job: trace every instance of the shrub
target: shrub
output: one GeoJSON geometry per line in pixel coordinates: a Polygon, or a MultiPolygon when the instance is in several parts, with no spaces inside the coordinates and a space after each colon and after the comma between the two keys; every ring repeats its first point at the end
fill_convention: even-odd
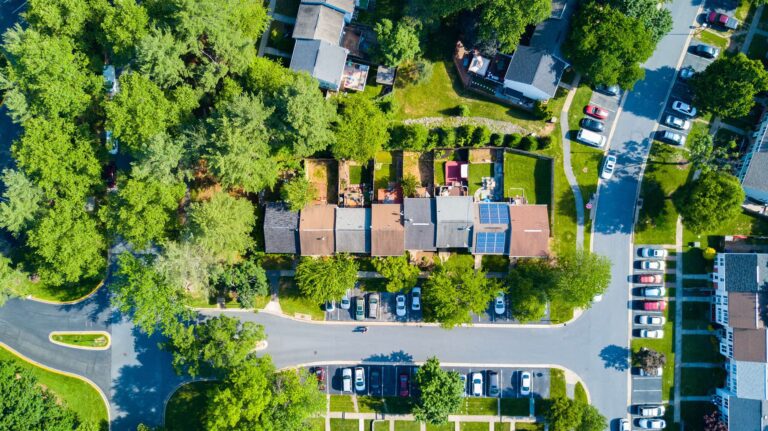
{"type": "Polygon", "coordinates": [[[552,111],[548,104],[544,103],[538,100],[534,105],[533,113],[538,119],[542,120],[546,120],[550,119],[553,115],[552,111]]]}
{"type": "Polygon", "coordinates": [[[471,145],[474,132],[476,128],[474,125],[468,124],[460,126],[457,130],[457,142],[456,146],[467,146],[471,145]]]}
{"type": "Polygon", "coordinates": [[[395,98],[391,94],[384,97],[378,102],[379,109],[386,114],[391,114],[395,112],[399,107],[395,98]]]}
{"type": "Polygon", "coordinates": [[[520,140],[519,148],[525,151],[533,151],[537,149],[537,143],[535,138],[529,135],[522,138],[521,142],[520,140]]]}
{"type": "Polygon", "coordinates": [[[428,133],[427,140],[424,150],[427,151],[432,150],[440,145],[441,139],[441,133],[440,129],[430,129],[428,133]]]}
{"type": "Polygon", "coordinates": [[[417,59],[419,60],[409,61],[399,66],[396,81],[396,86],[402,88],[411,85],[417,85],[427,81],[431,78],[433,70],[433,64],[423,59],[417,59]]]}
{"type": "Polygon", "coordinates": [[[538,138],[538,148],[541,149],[546,149],[550,147],[552,139],[551,136],[543,136],[538,138]]]}
{"type": "Polygon", "coordinates": [[[489,145],[498,147],[503,145],[503,136],[497,133],[493,133],[490,137],[489,145]]]}
{"type": "Polygon", "coordinates": [[[468,106],[464,104],[460,104],[455,108],[455,112],[456,116],[463,117],[468,117],[470,114],[470,110],[468,106]]]}
{"type": "Polygon", "coordinates": [[[504,140],[503,146],[505,147],[512,148],[517,148],[522,138],[521,134],[514,133],[513,134],[509,134],[505,135],[504,140]]]}
{"type": "Polygon", "coordinates": [[[390,132],[391,136],[389,146],[392,149],[402,149],[419,151],[423,150],[427,140],[429,131],[426,127],[420,124],[412,124],[406,125],[402,124],[393,127],[390,132]]]}
{"type": "Polygon", "coordinates": [[[472,137],[472,142],[473,146],[478,147],[482,147],[488,145],[490,141],[491,133],[487,126],[481,125],[474,130],[472,137]]]}
{"type": "Polygon", "coordinates": [[[440,147],[450,148],[456,146],[457,142],[457,136],[456,129],[449,127],[441,127],[438,131],[440,138],[440,147]]]}

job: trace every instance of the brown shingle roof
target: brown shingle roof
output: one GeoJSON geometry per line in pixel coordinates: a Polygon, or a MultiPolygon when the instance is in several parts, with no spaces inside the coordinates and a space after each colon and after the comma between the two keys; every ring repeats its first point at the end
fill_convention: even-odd
{"type": "Polygon", "coordinates": [[[398,256],[403,255],[405,251],[404,236],[404,229],[401,218],[401,204],[373,204],[372,210],[371,254],[374,256],[398,256]]]}
{"type": "Polygon", "coordinates": [[[764,327],[758,313],[758,294],[754,292],[728,292],[728,315],[729,325],[733,328],[755,329],[764,327]]]}
{"type": "Polygon", "coordinates": [[[336,205],[314,205],[308,207],[301,211],[299,228],[300,248],[302,255],[315,256],[322,256],[333,255],[335,248],[334,230],[335,214],[336,205]]]}
{"type": "Polygon", "coordinates": [[[510,213],[511,233],[509,255],[513,257],[545,257],[549,255],[549,239],[550,233],[548,212],[546,205],[510,205],[509,209],[510,213]]]}
{"type": "Polygon", "coordinates": [[[733,329],[733,355],[735,360],[754,362],[764,362],[768,361],[766,357],[766,329],[733,329]]]}

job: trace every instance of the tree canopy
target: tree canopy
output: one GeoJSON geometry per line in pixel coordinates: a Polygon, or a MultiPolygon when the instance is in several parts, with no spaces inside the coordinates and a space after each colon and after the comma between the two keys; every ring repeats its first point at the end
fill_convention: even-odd
{"type": "Polygon", "coordinates": [[[322,257],[318,258],[308,257],[303,257],[296,268],[295,279],[299,290],[309,299],[318,304],[340,299],[348,290],[354,288],[357,277],[357,263],[350,255],[338,254],[332,257],[322,257]]]}
{"type": "Polygon", "coordinates": [[[189,215],[189,235],[191,240],[205,249],[218,259],[229,262],[234,262],[237,257],[245,253],[253,244],[251,233],[255,225],[255,210],[252,204],[247,200],[233,197],[226,193],[220,192],[213,195],[210,200],[190,204],[189,215]]]}
{"type": "Polygon", "coordinates": [[[683,219],[683,224],[694,232],[698,233],[716,228],[739,214],[741,206],[745,198],[744,191],[737,178],[730,174],[723,172],[708,172],[703,174],[696,180],[686,186],[677,193],[675,202],[683,219]]]}
{"type": "Polygon", "coordinates": [[[702,72],[695,74],[691,81],[691,85],[694,95],[694,101],[699,108],[719,116],[730,118],[736,118],[746,116],[755,104],[755,97],[758,93],[768,90],[768,73],[760,61],[751,59],[742,53],[731,56],[723,56],[715,60],[702,72]]]}
{"type": "Polygon", "coordinates": [[[430,357],[416,372],[415,381],[419,391],[414,408],[414,415],[416,420],[436,425],[446,423],[449,415],[458,410],[462,403],[465,388],[457,372],[453,371],[446,371],[440,368],[439,360],[435,357],[430,357]]]}
{"type": "Polygon", "coordinates": [[[609,286],[611,279],[611,263],[607,257],[581,250],[574,252],[566,252],[557,257],[556,280],[550,295],[558,298],[563,302],[575,307],[588,308],[595,296],[603,293],[609,286]]]}
{"type": "Polygon", "coordinates": [[[488,0],[481,8],[480,19],[478,25],[478,34],[481,40],[493,41],[499,48],[503,52],[511,53],[516,49],[521,37],[525,32],[528,26],[535,25],[550,17],[551,11],[551,0],[519,0],[515,1],[499,0],[488,0]]]}
{"type": "Polygon", "coordinates": [[[443,264],[436,266],[425,283],[423,296],[425,320],[438,322],[445,327],[450,327],[471,322],[471,313],[480,313],[485,310],[498,289],[496,283],[488,279],[484,271],[474,271],[472,259],[458,259],[454,258],[443,264]]]}
{"type": "Polygon", "coordinates": [[[340,102],[340,114],[335,127],[336,140],[332,148],[334,156],[340,159],[351,159],[363,163],[373,158],[376,153],[386,144],[389,139],[388,122],[384,114],[371,99],[361,94],[357,94],[348,97],[340,102]]]}
{"type": "Polygon", "coordinates": [[[317,190],[313,184],[303,175],[299,175],[289,180],[284,182],[281,187],[281,198],[287,203],[290,210],[296,212],[300,211],[315,200],[318,194],[317,190]]]}
{"type": "Polygon", "coordinates": [[[379,44],[379,55],[384,64],[390,66],[398,66],[401,62],[412,60],[420,53],[419,36],[421,25],[418,21],[409,16],[395,24],[390,20],[385,18],[375,24],[374,29],[376,33],[379,44]]]}
{"type": "Polygon", "coordinates": [[[109,214],[103,216],[109,220],[114,220],[113,229],[125,239],[141,249],[153,242],[165,240],[168,236],[168,231],[176,226],[176,212],[186,189],[183,183],[166,184],[153,180],[146,181],[130,179],[120,188],[114,208],[106,207],[116,213],[117,217],[113,219],[109,214]]]}
{"type": "Polygon", "coordinates": [[[420,270],[417,266],[411,264],[408,254],[401,256],[377,257],[372,262],[375,269],[380,275],[387,279],[387,291],[392,292],[399,292],[409,290],[415,286],[417,281],[420,270]]]}

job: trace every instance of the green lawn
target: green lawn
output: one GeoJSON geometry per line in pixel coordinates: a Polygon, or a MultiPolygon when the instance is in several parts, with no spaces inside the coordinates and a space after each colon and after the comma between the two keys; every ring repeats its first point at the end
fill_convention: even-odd
{"type": "Polygon", "coordinates": [[[296,285],[293,278],[287,277],[281,277],[279,283],[279,292],[278,296],[280,305],[283,312],[289,315],[293,315],[297,313],[303,314],[311,316],[313,320],[324,320],[325,313],[321,308],[321,306],[308,299],[301,294],[296,285]]]}
{"type": "Polygon", "coordinates": [[[710,402],[688,402],[684,401],[680,403],[681,414],[681,418],[686,430],[703,430],[704,429],[703,417],[716,409],[715,405],[710,402]]]}
{"type": "Polygon", "coordinates": [[[109,341],[108,335],[102,334],[56,334],[51,336],[52,339],[61,343],[82,347],[104,347],[108,345],[109,341]]]}
{"type": "Polygon", "coordinates": [[[664,315],[667,320],[663,327],[664,335],[664,339],[650,339],[632,338],[631,343],[632,352],[637,352],[643,347],[652,349],[664,354],[666,357],[666,364],[663,369],[662,388],[662,396],[664,400],[668,400],[672,398],[674,379],[674,364],[676,352],[674,350],[674,332],[675,302],[668,302],[664,315]]]}
{"type": "Polygon", "coordinates": [[[359,431],[359,420],[351,420],[332,418],[330,421],[330,427],[331,431],[359,431]]]}
{"type": "Polygon", "coordinates": [[[470,195],[474,195],[474,192],[481,188],[482,184],[482,177],[493,177],[493,163],[479,163],[477,164],[470,164],[468,170],[468,187],[470,195]]]}
{"type": "Polygon", "coordinates": [[[420,431],[420,424],[419,422],[415,422],[401,421],[397,420],[399,421],[395,421],[395,431],[420,431]]]}
{"type": "Polygon", "coordinates": [[[708,244],[717,243],[717,237],[728,235],[745,235],[764,236],[768,235],[768,221],[745,213],[740,213],[736,216],[726,221],[720,226],[709,231],[697,234],[692,232],[687,229],[684,230],[684,243],[699,241],[704,247],[708,244]]]}
{"type": "Polygon", "coordinates": [[[588,403],[587,394],[585,389],[581,382],[577,382],[574,392],[574,400],[586,404],[588,403]]]}
{"type": "Polygon", "coordinates": [[[464,398],[458,414],[471,415],[494,415],[498,414],[497,405],[497,398],[473,397],[464,398]]]}
{"type": "Polygon", "coordinates": [[[584,108],[589,104],[593,91],[587,84],[581,84],[576,91],[568,112],[569,131],[574,134],[578,132],[580,120],[585,117],[584,108]]]}
{"type": "Polygon", "coordinates": [[[551,209],[554,213],[553,232],[552,232],[555,254],[565,252],[569,250],[575,250],[576,246],[576,222],[575,199],[569,185],[564,171],[562,159],[562,144],[560,134],[560,125],[557,124],[554,131],[551,136],[553,141],[551,148],[541,152],[553,158],[554,178],[554,192],[551,209]]]}
{"type": "Polygon", "coordinates": [[[681,370],[681,396],[702,396],[714,393],[715,388],[724,386],[726,373],[724,369],[720,368],[693,368],[683,367],[681,370]]]}
{"type": "MultiPolygon", "coordinates": [[[[389,431],[390,427],[389,421],[378,421],[373,424],[373,430],[371,431],[389,431]]],[[[370,424],[373,422],[370,420],[366,420],[365,422],[365,426],[364,430],[367,431],[371,430],[370,424]]]]}
{"type": "Polygon", "coordinates": [[[502,398],[500,406],[501,414],[507,416],[529,416],[530,410],[530,398],[502,398]]]}
{"type": "Polygon", "coordinates": [[[558,324],[566,322],[572,319],[574,311],[573,307],[555,298],[550,304],[550,321],[554,324],[558,324]]]}
{"type": "Polygon", "coordinates": [[[297,14],[299,8],[300,0],[276,0],[275,8],[275,12],[279,14],[285,15],[291,17],[295,17],[297,14]]]}
{"type": "Polygon", "coordinates": [[[550,370],[550,398],[565,397],[566,395],[566,387],[565,376],[563,371],[559,369],[554,368],[550,370]]]}
{"type": "Polygon", "coordinates": [[[728,39],[719,35],[717,31],[711,30],[706,30],[699,32],[696,36],[696,38],[704,43],[718,47],[722,50],[725,50],[728,45],[728,39]]]}
{"type": "Polygon", "coordinates": [[[354,404],[351,395],[330,395],[330,411],[335,412],[355,412],[354,408],[354,404]]]}
{"type": "Polygon", "coordinates": [[[305,424],[307,428],[307,431],[325,431],[325,419],[323,418],[312,418],[307,420],[305,424]]]}
{"type": "Polygon", "coordinates": [[[700,248],[686,246],[683,247],[683,270],[685,274],[705,274],[708,272],[707,263],[703,256],[703,250],[700,248]]]}
{"type": "Polygon", "coordinates": [[[739,5],[735,11],[734,16],[742,22],[742,25],[746,25],[749,20],[755,9],[753,6],[753,0],[740,0],[739,5]]]}
{"type": "Polygon", "coordinates": [[[369,413],[380,412],[384,411],[384,400],[383,398],[367,396],[359,396],[357,402],[358,400],[358,411],[362,413],[369,413]]]}
{"type": "Polygon", "coordinates": [[[385,403],[386,412],[392,414],[408,414],[412,412],[413,406],[413,399],[404,397],[384,397],[385,403]]]}
{"type": "Polygon", "coordinates": [[[683,329],[706,329],[712,325],[710,318],[710,303],[692,302],[683,302],[683,329]]]}
{"type": "Polygon", "coordinates": [[[433,169],[434,181],[435,185],[445,185],[445,160],[435,160],[433,163],[433,169]]]}
{"type": "Polygon", "coordinates": [[[486,431],[490,430],[488,422],[465,422],[460,424],[460,431],[486,431]]]}
{"type": "Polygon", "coordinates": [[[482,255],[481,265],[483,270],[491,272],[508,272],[510,263],[509,257],[505,256],[497,255],[482,255]]]}
{"type": "Polygon", "coordinates": [[[552,200],[550,195],[551,187],[552,160],[543,159],[509,152],[506,152],[504,156],[504,194],[505,198],[517,196],[521,194],[521,189],[529,203],[534,204],[545,204],[550,205],[552,200]]]}
{"type": "Polygon", "coordinates": [[[544,431],[545,427],[544,424],[540,423],[523,423],[517,422],[515,426],[516,431],[544,431]]]}
{"type": "Polygon", "coordinates": [[[722,363],[725,359],[719,352],[719,346],[717,340],[714,336],[706,335],[684,335],[682,345],[682,358],[683,362],[705,362],[722,363]]]}
{"type": "Polygon", "coordinates": [[[353,165],[349,167],[349,180],[352,185],[358,184],[362,184],[362,170],[363,170],[362,166],[357,165],[353,165]]]}
{"type": "Polygon", "coordinates": [[[426,430],[429,431],[453,431],[455,430],[455,426],[454,422],[448,422],[448,423],[441,425],[435,425],[427,424],[426,426],[426,430]]]}
{"type": "Polygon", "coordinates": [[[91,422],[102,428],[107,428],[107,407],[99,393],[94,387],[82,380],[46,370],[24,360],[4,348],[0,347],[0,360],[13,362],[17,367],[28,371],[36,378],[39,383],[47,388],[61,400],[83,420],[91,422]]]}
{"type": "Polygon", "coordinates": [[[191,431],[204,430],[204,413],[209,395],[211,395],[215,386],[213,382],[204,382],[200,381],[183,385],[172,395],[167,404],[165,414],[165,426],[168,431],[191,431]]]}
{"type": "Polygon", "coordinates": [[[62,286],[50,286],[41,281],[34,283],[27,283],[23,295],[30,295],[34,298],[44,300],[56,302],[65,302],[78,300],[94,291],[97,287],[101,285],[101,278],[95,278],[82,281],[76,284],[70,284],[62,286]]]}

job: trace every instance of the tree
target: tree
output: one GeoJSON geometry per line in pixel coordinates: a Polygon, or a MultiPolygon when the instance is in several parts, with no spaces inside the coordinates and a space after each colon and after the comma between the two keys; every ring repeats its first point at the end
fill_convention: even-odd
{"type": "Polygon", "coordinates": [[[234,262],[238,256],[242,254],[254,244],[251,235],[255,225],[255,211],[253,205],[246,199],[232,197],[228,193],[220,192],[213,195],[210,200],[191,204],[189,210],[189,234],[193,241],[211,253],[217,259],[229,262],[234,262]]]}
{"type": "Polygon", "coordinates": [[[2,254],[0,254],[0,306],[4,305],[9,298],[16,296],[21,296],[25,294],[29,286],[28,275],[18,268],[14,268],[11,262],[11,260],[2,254]]]}
{"type": "Polygon", "coordinates": [[[76,0],[30,0],[23,16],[32,27],[44,34],[71,37],[74,41],[80,37],[89,21],[93,19],[94,4],[99,2],[76,0]]]}
{"type": "Polygon", "coordinates": [[[415,376],[415,381],[419,391],[413,411],[417,421],[425,422],[436,425],[447,423],[448,415],[458,410],[462,402],[464,390],[464,386],[457,372],[441,370],[439,360],[435,357],[431,357],[419,368],[415,376]]]}
{"type": "Polygon", "coordinates": [[[545,411],[544,415],[548,421],[550,431],[570,431],[579,427],[582,421],[583,409],[579,404],[568,398],[559,396],[553,399],[548,403],[548,407],[545,411]]]}
{"type": "Polygon", "coordinates": [[[164,252],[154,261],[153,267],[166,283],[190,294],[195,297],[207,297],[209,293],[210,281],[210,276],[215,263],[215,259],[208,250],[198,244],[186,241],[178,242],[171,241],[165,244],[164,252]]]}
{"type": "Polygon", "coordinates": [[[711,63],[703,72],[696,74],[690,79],[696,105],[701,109],[726,118],[734,118],[746,116],[755,104],[754,98],[758,93],[768,90],[768,74],[759,60],[750,59],[743,52],[732,56],[723,56],[711,63]]]}
{"type": "Polygon", "coordinates": [[[307,429],[306,422],[309,418],[325,410],[326,406],[326,400],[322,393],[318,390],[316,377],[310,374],[304,369],[288,370],[277,373],[272,376],[273,393],[268,408],[268,420],[263,421],[267,431],[303,431],[307,429]]]}
{"type": "Polygon", "coordinates": [[[401,256],[379,257],[373,259],[372,263],[376,271],[381,275],[388,280],[387,287],[387,292],[398,292],[410,289],[416,285],[417,279],[420,272],[418,267],[410,264],[408,254],[401,256]]]}
{"type": "Polygon", "coordinates": [[[187,159],[195,158],[193,153],[184,145],[187,141],[184,135],[180,137],[172,137],[167,134],[159,134],[151,137],[147,142],[143,152],[138,159],[134,160],[132,164],[131,174],[135,179],[147,181],[156,181],[169,185],[177,183],[183,175],[183,163],[192,161],[187,159]]]}
{"type": "Polygon", "coordinates": [[[0,406],[0,429],[7,430],[31,430],[36,429],[57,431],[74,430],[78,429],[79,422],[76,414],[65,405],[59,401],[57,396],[41,385],[28,369],[20,368],[13,361],[4,360],[0,362],[0,406]]]}
{"type": "Polygon", "coordinates": [[[148,29],[149,17],[145,8],[134,0],[114,0],[112,3],[113,7],[107,9],[107,12],[101,25],[106,42],[110,45],[112,50],[120,64],[124,64],[133,59],[135,55],[135,48],[139,41],[148,34],[148,29]]]}
{"type": "Polygon", "coordinates": [[[161,89],[166,89],[179,83],[190,76],[189,71],[182,57],[189,51],[189,47],[177,40],[170,31],[160,28],[154,27],[138,41],[136,61],[140,72],[157,84],[161,89]]]}
{"type": "Polygon", "coordinates": [[[107,213],[103,216],[110,220],[113,228],[118,234],[138,248],[143,248],[154,242],[162,241],[167,238],[168,232],[175,224],[178,206],[185,193],[186,189],[184,183],[166,184],[154,180],[144,181],[130,178],[118,193],[118,198],[112,208],[107,207],[111,212],[116,213],[116,218],[107,213]]]}
{"type": "Polygon", "coordinates": [[[721,414],[716,410],[715,410],[703,416],[704,431],[728,431],[728,427],[726,423],[722,419],[721,414]]]}
{"type": "Polygon", "coordinates": [[[611,263],[607,257],[580,250],[575,252],[564,253],[559,256],[557,262],[557,277],[550,296],[558,298],[565,303],[570,304],[576,307],[588,308],[592,302],[594,296],[601,294],[608,288],[611,280],[611,263]]]}
{"type": "Polygon", "coordinates": [[[339,117],[335,126],[336,140],[332,147],[333,156],[340,159],[351,159],[364,164],[373,157],[389,140],[388,121],[374,101],[361,94],[355,94],[344,99],[339,106],[339,117]]]}
{"type": "Polygon", "coordinates": [[[379,44],[379,56],[382,62],[386,65],[395,67],[404,61],[412,60],[420,53],[419,40],[419,35],[421,28],[421,23],[415,19],[410,17],[406,17],[395,24],[390,20],[385,18],[375,24],[374,28],[379,44]]]}
{"type": "Polygon", "coordinates": [[[269,284],[264,269],[252,259],[248,259],[237,264],[226,268],[217,276],[218,284],[227,288],[236,290],[238,295],[237,299],[244,308],[254,308],[256,296],[267,296],[270,292],[269,284]]]}
{"type": "Polygon", "coordinates": [[[643,347],[638,351],[633,354],[633,362],[645,372],[650,375],[656,375],[659,368],[663,367],[666,363],[666,359],[665,355],[655,350],[643,347]]]}
{"type": "Polygon", "coordinates": [[[440,322],[442,326],[449,328],[458,325],[471,322],[471,313],[480,313],[484,311],[495,294],[497,289],[496,284],[486,278],[486,274],[482,271],[474,271],[472,259],[454,259],[437,266],[425,283],[423,296],[425,320],[440,322]]]}
{"type": "Polygon", "coordinates": [[[702,174],[699,178],[676,194],[676,205],[683,218],[683,222],[686,227],[697,233],[716,228],[739,214],[741,205],[744,201],[745,195],[738,179],[731,174],[720,172],[710,172],[702,174]]]}
{"type": "Polygon", "coordinates": [[[585,2],[578,10],[573,19],[574,25],[566,41],[564,48],[576,69],[583,74],[588,75],[591,81],[607,85],[619,84],[623,89],[629,89],[645,75],[640,65],[648,59],[654,51],[655,45],[651,31],[639,19],[628,16],[616,8],[596,2],[585,2]],[[614,36],[621,33],[620,38],[614,36]]]}
{"type": "Polygon", "coordinates": [[[357,264],[351,256],[343,254],[339,254],[332,257],[322,257],[318,258],[308,257],[302,258],[296,269],[295,279],[301,293],[314,302],[319,304],[340,299],[348,290],[354,288],[357,277],[357,264]]]}
{"type": "Polygon", "coordinates": [[[658,0],[609,0],[608,4],[630,17],[640,20],[646,28],[650,31],[654,44],[658,43],[664,35],[668,33],[672,28],[673,24],[671,13],[668,8],[658,8],[658,0]]]}
{"type": "Polygon", "coordinates": [[[265,414],[272,397],[271,376],[274,372],[274,368],[269,358],[258,358],[251,356],[238,367],[233,367],[224,381],[217,385],[210,398],[210,402],[206,403],[205,428],[210,431],[237,429],[257,429],[265,414]]]}
{"type": "Polygon", "coordinates": [[[531,280],[520,277],[513,279],[510,272],[509,295],[510,309],[511,313],[517,320],[522,322],[537,321],[541,320],[545,315],[546,311],[546,295],[544,289],[540,286],[535,286],[531,280]]]}
{"type": "Polygon", "coordinates": [[[515,50],[521,37],[525,33],[526,27],[538,24],[548,18],[551,13],[551,0],[520,0],[516,1],[500,0],[489,0],[481,8],[480,24],[478,28],[478,36],[485,41],[492,40],[498,43],[499,49],[507,53],[515,50]]]}
{"type": "Polygon", "coordinates": [[[27,230],[32,222],[40,215],[42,208],[43,193],[34,183],[21,172],[15,170],[7,169],[3,171],[2,182],[5,186],[5,190],[2,195],[2,201],[0,201],[0,226],[8,231],[18,237],[23,232],[27,230]]]}
{"type": "Polygon", "coordinates": [[[415,2],[412,6],[417,15],[427,18],[443,18],[457,13],[463,10],[472,10],[477,6],[488,1],[489,0],[434,0],[427,2],[415,2]]]}
{"type": "Polygon", "coordinates": [[[317,198],[317,191],[313,184],[303,175],[297,175],[297,176],[283,183],[281,189],[281,197],[288,205],[291,211],[297,212],[303,209],[317,198]]]}
{"type": "MultiPolygon", "coordinates": [[[[586,404],[581,404],[582,412],[582,417],[580,425],[576,429],[576,431],[602,431],[608,428],[608,423],[605,417],[601,415],[599,411],[593,406],[586,404]]],[[[581,403],[575,403],[578,405],[581,403]]]]}
{"type": "Polygon", "coordinates": [[[193,377],[200,375],[224,375],[226,371],[239,368],[247,359],[258,343],[266,338],[263,327],[253,322],[241,322],[236,318],[220,315],[193,326],[194,334],[189,343],[175,343],[171,341],[173,352],[173,364],[178,374],[185,373],[193,377]]]}
{"type": "Polygon", "coordinates": [[[157,272],[152,264],[152,259],[148,257],[135,257],[128,252],[124,252],[118,256],[118,268],[115,280],[110,286],[112,291],[112,305],[123,313],[130,315],[134,324],[145,333],[152,335],[159,326],[164,333],[178,325],[179,320],[190,317],[191,311],[186,308],[184,293],[182,289],[167,282],[161,274],[157,272]]]}
{"type": "Polygon", "coordinates": [[[416,195],[416,191],[419,185],[417,178],[412,174],[408,173],[408,174],[403,175],[400,185],[402,190],[403,195],[406,197],[413,197],[416,195]]]}

